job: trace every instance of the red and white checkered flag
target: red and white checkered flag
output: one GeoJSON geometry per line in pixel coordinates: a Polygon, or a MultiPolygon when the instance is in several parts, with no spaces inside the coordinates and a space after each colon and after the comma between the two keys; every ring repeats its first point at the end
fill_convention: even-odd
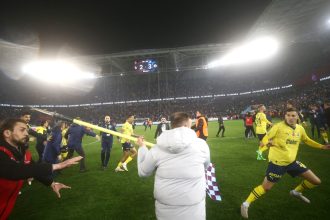
{"type": "Polygon", "coordinates": [[[222,200],[220,194],[220,190],[216,181],[215,170],[215,169],[212,163],[211,162],[205,171],[206,183],[206,191],[209,196],[212,200],[219,201],[221,201],[222,200]]]}

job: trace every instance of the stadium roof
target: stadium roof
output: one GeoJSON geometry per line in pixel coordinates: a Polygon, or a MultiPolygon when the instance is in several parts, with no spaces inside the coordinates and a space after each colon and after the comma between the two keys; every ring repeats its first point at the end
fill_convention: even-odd
{"type": "Polygon", "coordinates": [[[330,0],[273,0],[259,18],[251,29],[249,37],[259,36],[265,34],[273,34],[283,38],[286,42],[290,43],[312,41],[319,41],[321,33],[327,29],[329,32],[327,21],[330,17],[330,0]]]}
{"type": "MultiPolygon", "coordinates": [[[[329,41],[330,37],[326,32],[330,32],[330,24],[327,30],[324,26],[328,18],[327,14],[330,10],[330,1],[326,0],[274,0],[264,11],[248,33],[246,38],[252,38],[264,35],[272,35],[279,37],[282,44],[288,46],[296,43],[329,41]]],[[[226,43],[224,44],[210,44],[184,47],[157,49],[139,50],[109,54],[69,57],[85,65],[94,65],[100,67],[102,70],[101,74],[106,75],[112,75],[129,74],[134,71],[133,65],[134,61],[147,58],[156,58],[159,65],[159,72],[185,71],[205,69],[206,65],[216,57],[228,51],[235,46],[235,43],[226,43]]],[[[37,53],[38,47],[28,47],[20,45],[8,43],[0,40],[0,49],[1,55],[0,66],[4,72],[9,73],[16,71],[20,71],[19,65],[25,58],[37,53]]],[[[323,49],[330,48],[329,44],[325,44],[323,49]]]]}
{"type": "Polygon", "coordinates": [[[140,50],[125,52],[104,55],[82,56],[73,58],[84,63],[88,63],[90,62],[102,66],[102,73],[106,75],[110,74],[114,75],[121,74],[128,74],[134,71],[133,66],[133,61],[149,58],[156,58],[159,65],[159,72],[164,72],[183,71],[192,70],[205,69],[208,62],[209,62],[215,57],[229,50],[233,45],[228,43],[226,44],[214,44],[194,46],[174,48],[140,50]]]}
{"type": "MultiPolygon", "coordinates": [[[[325,26],[327,23],[327,12],[330,18],[330,1],[326,0],[274,0],[264,11],[248,33],[246,38],[252,38],[265,35],[278,37],[283,45],[288,46],[298,43],[328,41],[327,34],[323,35],[326,31],[330,32],[330,28],[325,26]]],[[[86,56],[77,58],[86,62],[93,62],[98,65],[102,66],[103,74],[128,74],[133,71],[133,63],[135,59],[156,58],[160,64],[160,72],[182,71],[191,70],[205,69],[206,64],[216,57],[228,51],[235,46],[235,43],[227,43],[225,44],[214,44],[175,48],[145,50],[141,50],[118,53],[102,55],[86,56]]]]}

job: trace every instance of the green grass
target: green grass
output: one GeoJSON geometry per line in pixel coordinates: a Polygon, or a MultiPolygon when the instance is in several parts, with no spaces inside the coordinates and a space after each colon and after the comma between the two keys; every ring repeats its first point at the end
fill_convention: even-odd
{"type": "MultiPolygon", "coordinates": [[[[114,169],[122,153],[120,144],[116,141],[112,150],[109,169],[105,171],[100,171],[100,142],[92,143],[96,140],[87,136],[84,140],[84,148],[86,152],[86,161],[89,172],[83,173],[78,172],[79,166],[72,167],[65,170],[55,180],[71,186],[72,190],[61,190],[62,198],[58,200],[51,189],[35,181],[31,186],[25,186],[22,190],[22,194],[18,199],[10,219],[131,219],[155,219],[153,192],[154,177],[142,179],[137,176],[136,158],[128,165],[129,172],[115,174],[114,169]]],[[[243,136],[244,128],[241,121],[225,121],[226,131],[225,138],[215,138],[217,123],[210,123],[208,143],[210,147],[212,161],[216,166],[217,179],[221,189],[223,202],[215,202],[207,198],[207,219],[241,219],[239,211],[240,205],[254,187],[260,184],[263,179],[268,162],[256,160],[257,139],[250,139],[246,140],[243,136]]],[[[320,186],[305,193],[312,203],[307,205],[289,196],[289,191],[300,182],[300,178],[292,178],[287,175],[266,195],[251,205],[249,214],[251,219],[327,219],[330,213],[329,205],[330,201],[330,151],[322,151],[301,145],[297,160],[301,161],[310,168],[321,178],[322,182],[320,186]]],[[[147,140],[152,141],[155,129],[145,132],[142,126],[135,129],[136,133],[145,135],[147,140]]],[[[35,157],[37,158],[34,146],[30,145],[35,157]]]]}

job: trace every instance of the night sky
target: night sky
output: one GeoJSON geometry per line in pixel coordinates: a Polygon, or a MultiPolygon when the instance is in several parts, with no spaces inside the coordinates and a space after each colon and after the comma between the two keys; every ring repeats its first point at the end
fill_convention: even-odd
{"type": "Polygon", "coordinates": [[[41,46],[41,53],[49,54],[58,52],[59,48],[69,48],[80,54],[101,54],[143,49],[152,49],[187,46],[204,44],[233,42],[244,38],[252,26],[271,0],[223,0],[211,1],[207,0],[189,1],[184,0],[168,1],[163,0],[145,1],[74,1],[70,0],[62,1],[32,1],[2,1],[0,8],[0,38],[13,42],[24,43],[29,43],[38,39],[41,46]]]}

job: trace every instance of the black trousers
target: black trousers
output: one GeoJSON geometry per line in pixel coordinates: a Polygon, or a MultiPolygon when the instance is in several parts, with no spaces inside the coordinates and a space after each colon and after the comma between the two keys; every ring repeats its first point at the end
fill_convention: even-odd
{"type": "Polygon", "coordinates": [[[41,163],[42,161],[43,154],[45,147],[46,146],[42,143],[37,143],[36,148],[36,149],[38,153],[39,158],[38,159],[38,163],[41,163]]]}
{"type": "Polygon", "coordinates": [[[222,136],[224,136],[225,128],[224,126],[219,126],[218,132],[217,133],[217,137],[222,130],[222,136]]]}
{"type": "Polygon", "coordinates": [[[254,137],[256,137],[255,130],[254,132],[253,126],[246,126],[245,133],[245,137],[247,138],[250,131],[251,131],[254,137]]]}
{"type": "Polygon", "coordinates": [[[82,147],[78,147],[74,149],[70,148],[69,147],[68,152],[67,159],[69,159],[73,157],[74,151],[76,151],[79,155],[83,157],[84,158],[80,160],[80,170],[84,170],[86,169],[85,164],[85,153],[82,147]]]}

